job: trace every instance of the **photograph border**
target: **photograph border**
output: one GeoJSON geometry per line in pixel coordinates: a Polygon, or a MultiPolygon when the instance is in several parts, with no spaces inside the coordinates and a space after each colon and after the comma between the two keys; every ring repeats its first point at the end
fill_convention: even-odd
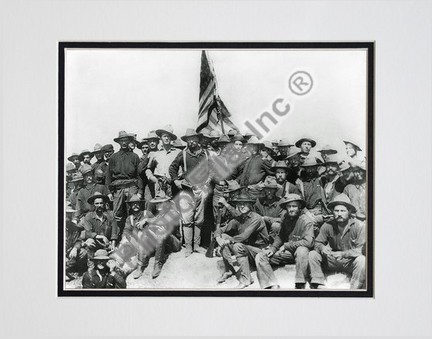
{"type": "Polygon", "coordinates": [[[58,42],[58,202],[57,287],[57,297],[72,296],[78,297],[85,296],[115,296],[186,297],[324,297],[374,297],[374,139],[375,71],[375,42],[58,42]],[[367,290],[350,290],[239,290],[189,289],[143,290],[133,289],[85,290],[81,289],[73,290],[64,288],[64,193],[65,187],[64,162],[65,108],[65,50],[71,48],[83,48],[156,49],[258,49],[351,49],[365,50],[367,54],[367,155],[367,271],[367,290]]]}

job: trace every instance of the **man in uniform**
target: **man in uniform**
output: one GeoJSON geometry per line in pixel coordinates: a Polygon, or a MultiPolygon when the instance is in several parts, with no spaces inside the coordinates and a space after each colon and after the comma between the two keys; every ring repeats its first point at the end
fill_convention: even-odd
{"type": "Polygon", "coordinates": [[[312,139],[307,137],[302,137],[304,138],[299,139],[295,144],[296,147],[300,148],[300,150],[304,158],[308,158],[310,154],[312,148],[316,146],[316,141],[312,139]]]}
{"type": "Polygon", "coordinates": [[[235,273],[232,256],[234,254],[240,266],[236,274],[239,281],[237,288],[242,289],[253,283],[250,270],[250,262],[253,262],[256,255],[264,248],[268,245],[269,241],[268,233],[263,218],[251,210],[256,198],[245,192],[237,195],[232,201],[236,206],[239,216],[233,219],[225,226],[216,231],[216,239],[221,248],[221,252],[225,266],[225,271],[222,276],[218,279],[219,284],[223,282],[235,273]]]}
{"type": "Polygon", "coordinates": [[[365,225],[351,216],[356,213],[356,208],[351,204],[350,200],[344,193],[335,197],[333,201],[328,204],[329,209],[333,211],[334,220],[326,223],[321,227],[319,234],[316,239],[314,250],[309,253],[309,262],[311,274],[311,280],[310,284],[311,288],[315,289],[324,284],[325,278],[323,271],[323,267],[328,271],[346,272],[351,276],[351,289],[359,289],[364,288],[365,282],[365,257],[362,253],[363,246],[365,245],[365,225]]]}
{"type": "Polygon", "coordinates": [[[79,154],[75,153],[72,153],[72,155],[68,157],[68,160],[74,164],[76,168],[77,171],[81,165],[81,163],[79,159],[79,154]]]}
{"type": "Polygon", "coordinates": [[[204,222],[204,209],[209,193],[209,185],[211,178],[209,164],[209,156],[207,152],[201,148],[199,142],[201,134],[192,129],[187,129],[186,134],[180,138],[187,143],[188,147],[177,155],[169,168],[169,174],[180,191],[179,195],[180,201],[180,211],[183,223],[183,231],[186,250],[184,256],[188,257],[195,251],[205,253],[204,249],[200,247],[201,237],[201,229],[204,222]],[[178,174],[181,167],[185,179],[181,181],[178,174]]]}
{"type": "Polygon", "coordinates": [[[275,177],[277,184],[281,186],[281,190],[280,188],[277,194],[279,197],[284,197],[288,194],[293,193],[297,194],[301,194],[301,193],[297,186],[292,183],[290,183],[287,179],[288,166],[287,166],[285,161],[277,161],[273,166],[271,169],[275,174],[275,177]]]}
{"type": "Polygon", "coordinates": [[[256,256],[255,261],[257,268],[257,274],[261,288],[280,288],[271,265],[277,266],[281,266],[292,263],[296,263],[296,268],[295,285],[296,289],[304,289],[308,278],[308,258],[309,250],[313,249],[313,243],[314,237],[313,224],[310,218],[301,212],[305,205],[305,201],[297,194],[290,194],[280,202],[281,207],[286,209],[286,213],[283,219],[280,233],[276,237],[270,248],[261,252],[256,256]]]}
{"type": "Polygon", "coordinates": [[[365,164],[360,164],[352,168],[354,177],[353,182],[349,184],[344,188],[343,193],[347,195],[357,211],[356,216],[358,220],[364,221],[366,218],[366,171],[365,164]]]}
{"type": "Polygon", "coordinates": [[[118,137],[113,140],[120,144],[120,150],[112,155],[109,160],[105,183],[112,193],[113,205],[113,212],[121,230],[122,231],[127,214],[125,202],[134,194],[138,194],[142,199],[143,193],[143,182],[138,173],[138,168],[140,160],[137,154],[130,150],[128,143],[135,142],[135,134],[127,133],[124,131],[120,131],[118,137]]]}

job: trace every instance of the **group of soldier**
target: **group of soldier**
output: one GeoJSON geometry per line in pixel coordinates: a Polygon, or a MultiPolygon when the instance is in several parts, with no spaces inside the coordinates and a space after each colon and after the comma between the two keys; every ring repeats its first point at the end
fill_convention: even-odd
{"type": "Polygon", "coordinates": [[[235,129],[221,135],[216,131],[187,129],[186,133],[178,139],[171,125],[148,133],[147,137],[138,142],[135,134],[121,131],[114,140],[121,147],[116,153],[112,144],[104,145],[96,144],[93,151],[86,150],[68,157],[66,168],[66,278],[70,281],[83,273],[82,284],[84,288],[126,288],[126,276],[130,274],[136,279],[140,278],[148,265],[150,257],[155,256],[152,278],[157,279],[170,252],[183,251],[186,258],[192,255],[221,256],[225,269],[216,282],[222,284],[233,275],[238,279],[238,288],[244,288],[252,284],[251,269],[255,268],[261,288],[281,288],[272,269],[288,264],[296,264],[295,288],[304,289],[308,284],[311,289],[324,288],[327,272],[344,272],[349,276],[352,289],[365,288],[366,222],[366,160],[360,156],[361,149],[357,142],[345,140],[346,154],[339,154],[335,148],[328,145],[314,152],[316,141],[309,137],[300,138],[292,145],[288,139],[261,141],[251,133],[241,134],[235,129]],[[142,152],[142,157],[137,156],[136,149],[142,152]]]}

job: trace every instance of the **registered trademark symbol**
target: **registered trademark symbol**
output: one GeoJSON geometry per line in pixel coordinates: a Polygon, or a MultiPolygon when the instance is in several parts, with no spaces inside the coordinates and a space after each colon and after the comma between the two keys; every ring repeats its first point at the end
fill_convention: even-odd
{"type": "Polygon", "coordinates": [[[304,71],[298,71],[294,73],[293,73],[289,79],[289,87],[292,92],[297,95],[304,95],[310,92],[313,86],[313,80],[310,74],[304,71]]]}

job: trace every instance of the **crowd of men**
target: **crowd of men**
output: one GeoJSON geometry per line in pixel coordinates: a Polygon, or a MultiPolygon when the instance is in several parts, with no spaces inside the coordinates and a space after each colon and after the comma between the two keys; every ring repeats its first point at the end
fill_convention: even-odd
{"type": "Polygon", "coordinates": [[[243,135],[234,129],[222,136],[216,131],[187,129],[180,141],[170,125],[151,132],[139,142],[135,134],[121,131],[114,140],[121,147],[116,153],[112,144],[105,145],[95,144],[93,151],[86,150],[68,157],[66,168],[66,278],[71,281],[81,275],[83,288],[126,288],[126,277],[130,274],[136,279],[141,277],[151,257],[155,256],[152,278],[158,277],[169,254],[183,250],[185,257],[193,255],[220,256],[226,269],[216,282],[222,284],[233,275],[238,279],[238,288],[244,288],[252,284],[251,269],[256,269],[261,288],[280,288],[273,268],[289,264],[296,264],[295,288],[304,289],[308,283],[311,289],[324,288],[327,272],[344,272],[350,277],[351,289],[365,288],[366,162],[360,155],[361,149],[356,142],[345,140],[346,154],[339,154],[334,147],[327,145],[313,153],[317,141],[305,136],[293,144],[288,140],[261,141],[249,133],[243,135]],[[142,153],[141,158],[134,152],[137,147],[142,153]]]}

